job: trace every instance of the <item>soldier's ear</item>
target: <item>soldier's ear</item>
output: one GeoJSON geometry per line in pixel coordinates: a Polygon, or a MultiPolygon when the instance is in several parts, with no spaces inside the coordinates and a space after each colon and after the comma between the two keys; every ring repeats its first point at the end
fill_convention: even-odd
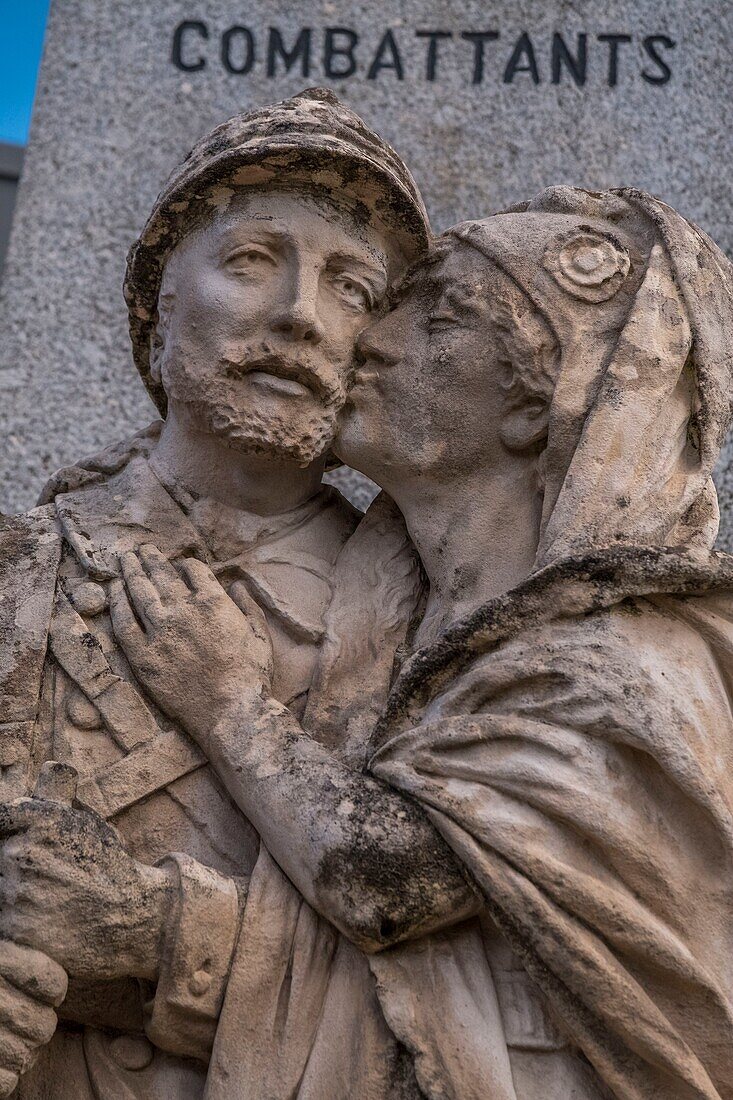
{"type": "Polygon", "coordinates": [[[150,338],[150,352],[149,357],[150,373],[154,382],[161,384],[161,365],[170,326],[170,316],[174,297],[172,293],[160,294],[158,302],[157,319],[150,338]]]}
{"type": "Polygon", "coordinates": [[[151,336],[150,343],[149,363],[150,375],[155,383],[161,384],[161,362],[164,345],[164,341],[160,333],[160,329],[157,324],[151,336]]]}

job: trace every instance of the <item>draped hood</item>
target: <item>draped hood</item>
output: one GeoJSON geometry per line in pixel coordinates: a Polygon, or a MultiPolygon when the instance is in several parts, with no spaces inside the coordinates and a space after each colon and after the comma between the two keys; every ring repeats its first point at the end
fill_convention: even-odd
{"type": "Polygon", "coordinates": [[[730,420],[733,328],[733,266],[707,235],[655,197],[633,189],[596,193],[569,187],[551,187],[526,204],[485,220],[463,223],[448,233],[479,250],[524,292],[544,317],[560,348],[559,367],[549,414],[541,537],[536,568],[567,556],[617,544],[711,548],[716,538],[719,514],[711,474],[730,420]]]}

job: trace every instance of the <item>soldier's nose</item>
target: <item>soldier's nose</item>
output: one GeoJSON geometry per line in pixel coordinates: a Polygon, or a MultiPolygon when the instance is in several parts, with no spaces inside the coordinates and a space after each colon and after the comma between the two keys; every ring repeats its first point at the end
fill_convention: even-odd
{"type": "Polygon", "coordinates": [[[272,327],[273,331],[289,339],[315,344],[320,343],[323,335],[316,318],[308,316],[296,310],[291,310],[281,315],[274,321],[272,327]]]}
{"type": "Polygon", "coordinates": [[[305,270],[301,270],[293,276],[272,322],[272,330],[287,339],[313,344],[319,344],[324,336],[318,314],[318,285],[315,273],[305,270]]]}

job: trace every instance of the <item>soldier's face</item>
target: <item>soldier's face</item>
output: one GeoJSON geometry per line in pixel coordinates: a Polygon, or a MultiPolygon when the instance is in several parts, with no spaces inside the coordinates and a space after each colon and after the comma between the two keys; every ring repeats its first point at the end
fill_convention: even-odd
{"type": "Polygon", "coordinates": [[[337,417],[346,397],[356,337],[385,293],[391,267],[386,239],[371,225],[359,222],[328,202],[298,191],[243,191],[233,197],[226,210],[184,240],[168,262],[160,297],[160,345],[154,357],[154,369],[162,381],[172,411],[198,429],[214,434],[241,451],[273,452],[305,466],[327,451],[335,435],[337,417]]]}

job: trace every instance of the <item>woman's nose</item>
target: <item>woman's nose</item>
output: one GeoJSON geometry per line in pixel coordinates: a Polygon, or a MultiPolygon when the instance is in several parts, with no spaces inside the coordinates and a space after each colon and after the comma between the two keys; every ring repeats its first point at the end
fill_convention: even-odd
{"type": "Polygon", "coordinates": [[[397,356],[394,351],[389,349],[393,342],[389,340],[386,319],[380,319],[365,327],[358,335],[356,343],[356,356],[358,360],[365,361],[372,359],[388,364],[394,362],[397,356]]]}

